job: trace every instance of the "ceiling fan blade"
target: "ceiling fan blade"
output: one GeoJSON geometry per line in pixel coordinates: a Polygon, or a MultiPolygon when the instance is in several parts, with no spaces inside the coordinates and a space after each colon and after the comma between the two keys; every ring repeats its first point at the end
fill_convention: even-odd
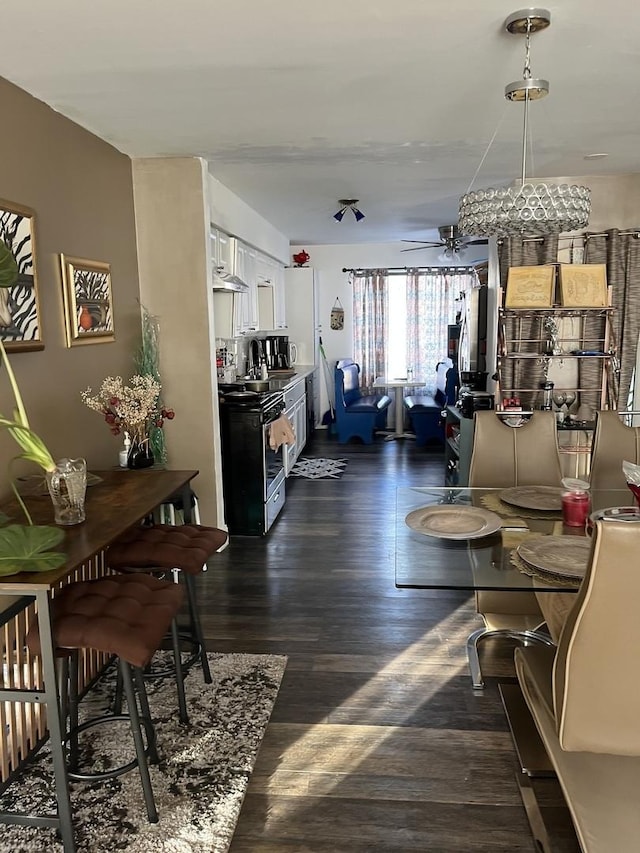
{"type": "Polygon", "coordinates": [[[438,247],[446,245],[442,242],[411,240],[405,240],[400,241],[402,242],[419,243],[421,244],[420,248],[431,247],[438,247]]]}
{"type": "Polygon", "coordinates": [[[488,239],[473,239],[475,240],[471,240],[465,241],[465,245],[488,245],[488,239]]]}
{"type": "Polygon", "coordinates": [[[423,250],[427,248],[432,248],[428,245],[422,245],[418,246],[414,246],[409,248],[399,250],[402,252],[410,252],[418,250],[423,250]]]}

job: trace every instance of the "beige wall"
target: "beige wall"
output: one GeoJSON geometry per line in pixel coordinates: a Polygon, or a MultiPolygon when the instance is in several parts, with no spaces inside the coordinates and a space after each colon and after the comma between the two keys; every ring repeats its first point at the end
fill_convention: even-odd
{"type": "Polygon", "coordinates": [[[199,470],[200,474],[194,484],[203,523],[223,527],[224,523],[215,367],[215,345],[212,338],[213,320],[213,302],[210,284],[209,208],[207,193],[207,175],[204,161],[198,158],[145,158],[133,160],[134,189],[138,239],[141,293],[143,302],[159,322],[160,365],[165,401],[175,409],[176,417],[167,430],[169,465],[174,468],[199,470]]]}
{"type": "MultiPolygon", "coordinates": [[[[129,158],[8,82],[0,78],[0,109],[4,130],[0,137],[0,198],[30,207],[35,211],[37,270],[44,351],[13,353],[10,358],[23,395],[32,426],[46,442],[54,456],[86,456],[90,470],[116,465],[120,441],[111,435],[98,414],[87,409],[81,401],[79,392],[89,385],[96,388],[106,375],[131,375],[140,332],[139,293],[131,170],[129,158]],[[116,342],[69,348],[65,345],[62,295],[58,264],[59,253],[111,263],[116,342]]],[[[7,461],[15,454],[16,446],[3,431],[0,435],[0,495],[8,491],[7,461]]],[[[0,411],[9,415],[13,402],[4,371],[0,376],[0,411]]]]}

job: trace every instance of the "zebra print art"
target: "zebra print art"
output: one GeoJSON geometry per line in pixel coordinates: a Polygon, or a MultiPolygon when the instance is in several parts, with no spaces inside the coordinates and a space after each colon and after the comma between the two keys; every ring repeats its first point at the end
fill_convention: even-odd
{"type": "Polygon", "coordinates": [[[60,259],[64,288],[64,298],[68,346],[91,343],[115,341],[110,268],[110,264],[60,255],[60,259]]]}
{"type": "Polygon", "coordinates": [[[9,250],[16,262],[18,271],[17,279],[8,287],[0,287],[0,337],[7,350],[29,350],[42,349],[41,332],[35,265],[34,226],[34,211],[10,202],[0,201],[0,239],[9,250]]]}

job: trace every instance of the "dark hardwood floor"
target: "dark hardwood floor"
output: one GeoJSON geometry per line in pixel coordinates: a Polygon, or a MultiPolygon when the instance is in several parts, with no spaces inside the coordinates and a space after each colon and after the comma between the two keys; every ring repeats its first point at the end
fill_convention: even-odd
{"type": "MultiPolygon", "coordinates": [[[[394,526],[395,488],[399,485],[443,485],[443,456],[439,451],[417,448],[411,441],[339,445],[324,430],[316,432],[303,455],[349,459],[344,477],[339,481],[288,479],[286,508],[266,538],[232,537],[229,547],[212,561],[200,585],[205,632],[210,650],[286,654],[289,663],[251,781],[229,853],[373,853],[499,851],[534,853],[535,849],[515,781],[516,759],[497,689],[497,681],[513,678],[512,651],[508,643],[486,643],[482,660],[487,687],[482,695],[473,694],[466,666],[465,639],[480,623],[469,593],[399,590],[394,587],[394,526]]],[[[547,815],[555,825],[561,851],[578,851],[556,783],[550,782],[547,815]]]]}

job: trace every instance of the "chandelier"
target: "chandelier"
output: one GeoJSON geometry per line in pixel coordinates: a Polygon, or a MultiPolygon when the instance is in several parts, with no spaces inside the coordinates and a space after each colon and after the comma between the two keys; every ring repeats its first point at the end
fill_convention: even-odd
{"type": "Polygon", "coordinates": [[[522,79],[505,86],[505,99],[524,103],[521,186],[509,188],[490,188],[469,192],[462,196],[459,203],[459,229],[462,234],[484,236],[545,235],[575,230],[587,226],[590,209],[590,189],[585,186],[528,182],[526,176],[529,102],[546,96],[549,91],[549,81],[532,78],[530,64],[530,35],[550,25],[550,13],[544,9],[531,8],[513,12],[505,22],[505,28],[510,34],[525,35],[525,61],[522,79]]]}

